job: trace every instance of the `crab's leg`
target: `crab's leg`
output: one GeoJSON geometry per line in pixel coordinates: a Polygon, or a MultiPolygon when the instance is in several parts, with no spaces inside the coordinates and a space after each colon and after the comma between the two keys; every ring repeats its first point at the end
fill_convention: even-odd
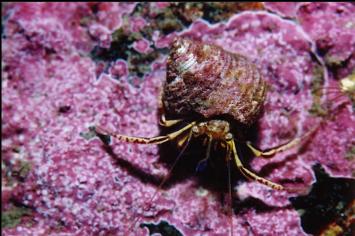
{"type": "Polygon", "coordinates": [[[246,144],[251,151],[253,152],[256,157],[269,158],[273,157],[273,155],[279,152],[281,152],[291,148],[299,144],[301,140],[300,138],[296,138],[294,139],[293,139],[287,143],[270,149],[266,151],[263,151],[252,146],[251,142],[249,141],[246,142],[246,144]]]}
{"type": "Polygon", "coordinates": [[[170,127],[182,121],[182,119],[170,120],[166,120],[165,116],[166,115],[162,114],[160,119],[159,121],[159,125],[166,127],[170,127]]]}
{"type": "Polygon", "coordinates": [[[159,94],[158,104],[158,108],[159,114],[162,114],[160,119],[159,122],[160,125],[166,127],[170,127],[182,121],[182,119],[170,120],[166,120],[165,115],[164,107],[163,102],[163,90],[161,90],[159,94]]]}
{"type": "Polygon", "coordinates": [[[96,127],[96,132],[107,135],[109,135],[119,140],[127,142],[145,144],[160,144],[174,139],[185,131],[191,128],[197,122],[191,122],[191,123],[180,129],[167,135],[154,137],[150,138],[139,137],[135,137],[118,134],[116,134],[105,129],[101,127],[96,127]]]}
{"type": "Polygon", "coordinates": [[[231,139],[226,141],[229,148],[232,151],[236,165],[243,175],[249,179],[254,180],[260,183],[270,187],[276,190],[284,190],[284,187],[280,185],[268,180],[261,177],[255,174],[244,167],[239,158],[236,150],[235,143],[233,139],[231,139]]]}
{"type": "Polygon", "coordinates": [[[263,151],[257,148],[253,147],[250,141],[247,141],[246,144],[251,151],[253,152],[256,157],[269,158],[273,157],[273,155],[279,152],[285,151],[286,150],[292,148],[301,143],[301,141],[306,140],[318,129],[321,123],[319,123],[312,128],[304,135],[301,137],[299,137],[295,138],[288,142],[277,147],[272,148],[268,150],[263,151]]]}

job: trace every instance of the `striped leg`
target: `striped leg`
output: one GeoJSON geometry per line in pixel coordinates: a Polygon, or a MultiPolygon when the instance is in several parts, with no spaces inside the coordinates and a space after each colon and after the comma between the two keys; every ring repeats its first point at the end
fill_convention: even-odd
{"type": "Polygon", "coordinates": [[[294,147],[302,142],[303,143],[307,141],[318,129],[320,127],[321,123],[319,123],[314,126],[306,133],[303,136],[295,138],[285,144],[270,149],[266,151],[263,151],[252,146],[251,142],[247,140],[246,144],[251,151],[253,152],[256,157],[267,158],[272,158],[275,153],[281,152],[294,147]]]}
{"type": "Polygon", "coordinates": [[[272,158],[274,154],[284,151],[293,147],[299,144],[301,140],[300,138],[295,138],[287,143],[277,147],[269,149],[270,150],[264,151],[263,151],[252,146],[251,142],[249,141],[246,142],[246,144],[251,151],[253,152],[256,157],[268,158],[272,158]]]}
{"type": "Polygon", "coordinates": [[[138,137],[133,137],[124,135],[116,134],[105,129],[101,127],[96,127],[96,132],[107,135],[109,135],[119,140],[127,142],[143,144],[160,144],[174,139],[185,131],[191,128],[195,123],[196,122],[191,122],[191,123],[180,129],[167,135],[154,137],[150,138],[138,137]]]}
{"type": "Polygon", "coordinates": [[[228,149],[232,151],[235,161],[236,165],[243,175],[249,179],[254,180],[260,183],[270,187],[276,190],[284,190],[284,187],[280,185],[268,180],[261,177],[255,174],[244,167],[239,158],[236,150],[235,143],[233,139],[229,140],[227,140],[228,149]]]}
{"type": "Polygon", "coordinates": [[[165,116],[166,115],[162,114],[161,119],[159,121],[159,125],[166,127],[170,127],[182,121],[182,119],[172,120],[166,120],[165,116]]]}

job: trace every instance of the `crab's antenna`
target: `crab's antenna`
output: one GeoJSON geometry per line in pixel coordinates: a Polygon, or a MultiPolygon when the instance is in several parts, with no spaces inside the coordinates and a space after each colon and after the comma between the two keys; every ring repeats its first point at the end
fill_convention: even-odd
{"type": "Polygon", "coordinates": [[[229,146],[227,146],[227,160],[228,178],[228,191],[229,191],[228,195],[230,206],[230,230],[231,236],[233,236],[234,235],[233,230],[233,208],[232,193],[232,189],[231,184],[232,186],[231,179],[231,166],[230,161],[231,163],[231,158],[229,146]]]}

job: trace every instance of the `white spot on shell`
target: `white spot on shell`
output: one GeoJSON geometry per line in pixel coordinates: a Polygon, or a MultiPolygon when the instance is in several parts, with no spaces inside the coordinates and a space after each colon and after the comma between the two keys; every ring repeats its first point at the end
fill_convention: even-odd
{"type": "Polygon", "coordinates": [[[203,51],[206,52],[210,51],[210,48],[212,48],[208,45],[203,45],[203,51]]]}
{"type": "Polygon", "coordinates": [[[174,84],[178,83],[182,81],[182,78],[180,76],[176,76],[172,82],[170,83],[172,84],[174,84]]]}
{"type": "Polygon", "coordinates": [[[209,191],[201,187],[195,191],[195,194],[198,196],[203,197],[207,196],[209,192],[207,192],[209,191]]]}
{"type": "Polygon", "coordinates": [[[180,45],[180,47],[176,50],[178,54],[185,54],[186,53],[188,48],[187,45],[180,45]]]}
{"type": "Polygon", "coordinates": [[[179,67],[179,71],[182,73],[186,71],[191,67],[197,62],[193,54],[188,54],[188,60],[185,62],[181,63],[181,65],[179,67]]]}

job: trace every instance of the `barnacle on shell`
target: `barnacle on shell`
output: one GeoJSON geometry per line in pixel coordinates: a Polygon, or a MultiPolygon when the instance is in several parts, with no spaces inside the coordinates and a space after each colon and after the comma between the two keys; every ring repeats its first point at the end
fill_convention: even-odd
{"type": "Polygon", "coordinates": [[[167,80],[164,87],[163,99],[166,114],[179,117],[186,117],[197,113],[205,118],[209,118],[220,115],[229,115],[242,124],[249,125],[255,121],[263,105],[266,95],[266,85],[255,65],[245,56],[228,52],[217,46],[200,42],[185,38],[177,37],[173,43],[167,63],[167,80]]]}

